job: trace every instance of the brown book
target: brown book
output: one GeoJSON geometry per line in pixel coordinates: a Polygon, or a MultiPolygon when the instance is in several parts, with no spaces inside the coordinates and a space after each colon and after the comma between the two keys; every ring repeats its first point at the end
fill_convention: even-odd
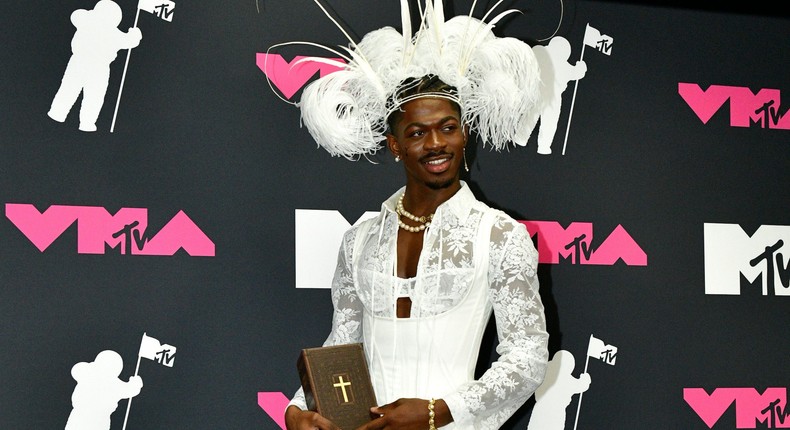
{"type": "Polygon", "coordinates": [[[362,344],[361,343],[303,349],[297,361],[297,365],[308,408],[316,412],[330,420],[343,430],[352,430],[371,420],[370,408],[377,405],[362,344]]]}

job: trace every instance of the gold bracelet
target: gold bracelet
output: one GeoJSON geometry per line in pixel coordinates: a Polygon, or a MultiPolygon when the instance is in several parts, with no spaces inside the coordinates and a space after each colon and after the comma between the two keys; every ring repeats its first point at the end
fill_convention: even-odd
{"type": "Polygon", "coordinates": [[[435,418],[435,410],[434,412],[435,399],[431,398],[428,405],[429,416],[428,427],[429,425],[428,430],[436,430],[434,418],[435,418]]]}

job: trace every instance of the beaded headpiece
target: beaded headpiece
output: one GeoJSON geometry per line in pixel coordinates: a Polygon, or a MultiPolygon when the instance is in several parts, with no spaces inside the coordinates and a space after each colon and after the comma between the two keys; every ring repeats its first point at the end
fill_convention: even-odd
{"type": "Polygon", "coordinates": [[[332,155],[353,159],[372,154],[380,149],[388,131],[387,120],[391,113],[405,103],[417,97],[443,97],[455,102],[461,107],[461,120],[486,144],[497,150],[504,149],[510,143],[525,144],[532,131],[526,118],[534,114],[539,95],[539,71],[537,61],[530,46],[515,38],[494,36],[492,29],[503,17],[518,11],[508,10],[489,17],[502,1],[497,2],[480,20],[473,17],[475,1],[468,16],[457,16],[445,21],[442,0],[418,1],[421,25],[413,33],[408,0],[401,0],[402,33],[388,26],[368,33],[356,43],[317,1],[318,5],[350,41],[350,46],[337,49],[311,43],[306,44],[322,47],[341,57],[344,61],[313,57],[300,60],[326,63],[339,67],[338,71],[325,75],[306,86],[298,103],[304,125],[318,144],[332,155]],[[428,75],[434,75],[456,91],[423,94],[402,98],[404,83],[428,75]]]}

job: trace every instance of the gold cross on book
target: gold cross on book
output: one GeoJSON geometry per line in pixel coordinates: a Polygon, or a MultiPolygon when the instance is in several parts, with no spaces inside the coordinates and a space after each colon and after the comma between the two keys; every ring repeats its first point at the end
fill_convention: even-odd
{"type": "Polygon", "coordinates": [[[332,385],[336,388],[341,388],[343,396],[344,402],[345,403],[349,403],[348,396],[346,391],[346,387],[351,385],[350,381],[346,382],[345,383],[342,375],[338,377],[340,381],[332,385]]]}

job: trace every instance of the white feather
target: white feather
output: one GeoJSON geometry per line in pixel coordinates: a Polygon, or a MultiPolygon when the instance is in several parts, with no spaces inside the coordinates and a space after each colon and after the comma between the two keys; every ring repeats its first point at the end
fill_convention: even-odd
{"type": "Polygon", "coordinates": [[[420,17],[420,26],[413,34],[408,0],[400,1],[402,32],[386,27],[369,32],[356,44],[318,2],[314,0],[351,43],[349,48],[341,48],[344,52],[324,47],[345,60],[345,64],[335,60],[312,57],[301,61],[315,61],[340,66],[341,70],[319,78],[304,88],[299,105],[303,123],[317,143],[331,154],[354,160],[374,153],[381,148],[387,131],[388,100],[400,87],[404,79],[434,74],[457,89],[463,120],[478,134],[483,144],[502,151],[509,143],[525,144],[535,124],[540,78],[537,61],[530,46],[514,38],[501,38],[494,35],[492,28],[506,16],[518,11],[510,9],[498,14],[486,22],[503,0],[499,1],[486,12],[482,21],[472,17],[477,0],[473,1],[469,15],[445,20],[443,0],[417,1],[420,17]]]}

